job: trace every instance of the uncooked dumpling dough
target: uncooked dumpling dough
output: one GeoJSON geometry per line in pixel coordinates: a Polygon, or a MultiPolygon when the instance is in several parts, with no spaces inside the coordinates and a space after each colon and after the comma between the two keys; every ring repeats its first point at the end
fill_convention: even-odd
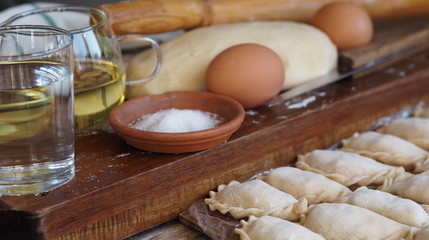
{"type": "Polygon", "coordinates": [[[352,193],[346,196],[339,198],[337,202],[342,203],[346,203],[365,208],[391,219],[404,224],[415,227],[423,227],[429,225],[429,215],[419,204],[409,199],[401,198],[389,193],[364,187],[360,187],[352,193]]]}
{"type": "Polygon", "coordinates": [[[420,147],[426,150],[429,150],[429,118],[408,117],[410,118],[404,118],[396,119],[382,126],[378,131],[379,132],[396,136],[411,142],[420,147]]]}
{"type": "Polygon", "coordinates": [[[419,229],[402,224],[371,211],[357,206],[343,203],[323,203],[312,206],[309,211],[302,225],[330,240],[367,240],[371,239],[378,240],[387,240],[412,239],[413,234],[419,230],[419,229]]]}
{"type": "MultiPolygon", "coordinates": [[[[168,91],[183,90],[206,90],[204,77],[207,67],[214,57],[224,50],[234,45],[245,43],[255,43],[264,45],[275,51],[281,58],[285,66],[285,80],[283,88],[286,89],[327,73],[336,67],[338,55],[336,47],[325,33],[308,24],[285,21],[269,21],[265,22],[250,22],[220,25],[197,28],[160,45],[163,62],[159,74],[152,80],[146,83],[130,86],[127,90],[127,97],[131,98],[149,94],[160,94],[168,91]]],[[[140,79],[150,74],[156,62],[153,50],[147,50],[135,56],[128,64],[127,75],[128,80],[140,79]]]]}
{"type": "Polygon", "coordinates": [[[298,224],[285,220],[275,217],[269,216],[265,216],[258,218],[251,216],[247,222],[243,220],[241,222],[242,228],[236,228],[235,232],[240,235],[240,240],[307,240],[324,240],[325,238],[298,224]]]}
{"type": "Polygon", "coordinates": [[[306,198],[310,205],[322,202],[333,202],[339,197],[347,195],[352,192],[347,187],[322,175],[308,171],[306,171],[293,167],[279,167],[268,172],[270,173],[260,178],[272,186],[278,189],[290,194],[296,198],[306,198]]]}
{"type": "Polygon", "coordinates": [[[367,157],[369,157],[384,163],[397,166],[402,166],[407,169],[413,168],[418,164],[424,161],[428,156],[428,152],[412,143],[401,138],[388,134],[384,134],[372,131],[366,131],[368,132],[358,133],[347,139],[343,140],[343,147],[339,150],[357,153],[367,157]]]}
{"type": "Polygon", "coordinates": [[[424,108],[417,110],[416,115],[417,117],[424,118],[429,118],[429,107],[425,107],[427,108],[424,108]]]}
{"type": "Polygon", "coordinates": [[[423,173],[417,174],[402,181],[391,184],[387,182],[379,189],[384,191],[406,198],[413,200],[421,204],[429,204],[429,190],[428,186],[429,180],[429,172],[425,172],[423,173]]]}
{"type": "Polygon", "coordinates": [[[429,158],[427,159],[426,160],[422,162],[416,163],[414,171],[414,173],[420,173],[425,172],[429,170],[429,158]]]}
{"type": "Polygon", "coordinates": [[[404,168],[392,166],[378,162],[370,158],[354,153],[335,150],[315,150],[304,155],[299,155],[296,164],[297,167],[301,169],[314,172],[325,176],[346,186],[350,186],[355,184],[361,186],[366,186],[372,184],[379,185],[389,179],[402,179],[407,177],[411,174],[405,172],[404,168]]]}
{"type": "Polygon", "coordinates": [[[291,195],[281,191],[260,180],[256,179],[254,180],[246,181],[242,183],[235,181],[230,182],[228,185],[219,185],[217,192],[211,191],[209,192],[210,198],[206,198],[205,202],[209,207],[211,211],[217,210],[223,214],[230,213],[233,217],[238,218],[248,217],[252,215],[258,217],[269,215],[278,217],[293,221],[299,220],[299,215],[307,210],[307,203],[306,199],[298,200],[291,195]]]}
{"type": "Polygon", "coordinates": [[[417,233],[415,236],[414,240],[428,240],[429,238],[429,227],[426,227],[424,228],[418,232],[417,233]]]}

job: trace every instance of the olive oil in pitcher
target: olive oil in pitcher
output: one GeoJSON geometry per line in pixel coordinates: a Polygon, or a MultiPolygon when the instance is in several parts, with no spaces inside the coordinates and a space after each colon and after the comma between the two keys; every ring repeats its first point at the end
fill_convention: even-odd
{"type": "Polygon", "coordinates": [[[108,118],[108,116],[112,109],[120,104],[124,101],[125,82],[125,74],[122,69],[112,62],[101,60],[99,61],[91,60],[79,61],[79,70],[75,74],[74,80],[75,102],[75,127],[77,130],[86,128],[97,124],[108,118]]]}

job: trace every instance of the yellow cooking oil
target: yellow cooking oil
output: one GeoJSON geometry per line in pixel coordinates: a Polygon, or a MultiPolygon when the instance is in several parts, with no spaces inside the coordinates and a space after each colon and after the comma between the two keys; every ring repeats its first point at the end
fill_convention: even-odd
{"type": "Polygon", "coordinates": [[[120,104],[124,101],[125,81],[125,75],[124,70],[112,62],[99,60],[89,60],[87,61],[79,61],[77,70],[75,71],[74,82],[74,91],[75,103],[74,107],[75,115],[75,129],[79,130],[90,127],[107,120],[111,110],[120,104]]]}

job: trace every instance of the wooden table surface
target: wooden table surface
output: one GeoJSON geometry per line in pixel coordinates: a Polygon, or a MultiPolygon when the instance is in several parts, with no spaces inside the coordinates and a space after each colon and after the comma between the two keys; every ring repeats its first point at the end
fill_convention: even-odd
{"type": "Polygon", "coordinates": [[[170,240],[168,239],[175,240],[210,240],[210,238],[203,234],[184,225],[177,219],[163,224],[131,237],[125,240],[170,240]]]}
{"type": "MultiPolygon", "coordinates": [[[[179,219],[175,219],[168,222],[152,228],[126,239],[129,240],[148,240],[152,239],[157,240],[166,239],[189,240],[187,239],[204,240],[210,240],[210,238],[199,231],[197,231],[181,223],[179,219]]],[[[429,52],[417,54],[402,62],[389,66],[370,76],[367,78],[382,78],[394,72],[397,74],[395,78],[403,78],[417,70],[415,63],[424,60],[424,61],[429,60],[429,52]]],[[[401,111],[401,107],[406,108],[411,106],[413,107],[417,104],[425,103],[426,107],[429,102],[429,90],[423,96],[403,88],[404,92],[402,96],[398,95],[398,98],[402,99],[402,104],[394,109],[401,111]],[[416,95],[418,97],[413,99],[416,95]],[[406,104],[411,103],[412,105],[406,104]]],[[[424,85],[429,85],[429,61],[422,65],[423,68],[426,73],[418,77],[419,81],[424,82],[424,85]]],[[[378,117],[383,117],[380,115],[373,118],[374,120],[378,117]]],[[[362,109],[357,109],[354,111],[362,111],[362,109]]],[[[331,90],[337,86],[331,86],[331,90]]],[[[372,103],[376,105],[377,101],[372,103]]],[[[366,80],[360,80],[363,82],[366,80]]],[[[370,101],[368,104],[372,104],[370,101]]]]}
{"type": "MultiPolygon", "coordinates": [[[[352,115],[357,113],[361,117],[355,117],[356,121],[367,122],[362,124],[357,122],[352,125],[359,125],[363,129],[374,124],[386,114],[393,114],[397,111],[408,110],[422,103],[429,103],[429,52],[425,52],[414,56],[402,62],[393,65],[379,71],[363,79],[358,80],[359,82],[347,82],[335,84],[326,89],[326,92],[334,91],[336,95],[345,90],[344,86],[350,84],[356,87],[356,91],[364,86],[369,87],[367,92],[364,91],[358,94],[362,105],[358,108],[354,108],[356,103],[349,100],[340,103],[346,108],[348,103],[350,108],[348,112],[348,116],[344,115],[344,111],[338,108],[338,114],[343,116],[330,124],[341,126],[339,122],[341,118],[354,118],[352,115]],[[410,88],[401,88],[408,84],[403,85],[408,77],[412,77],[413,73],[418,72],[418,62],[424,59],[428,62],[421,65],[422,72],[411,81],[409,87],[415,82],[423,85],[425,89],[421,94],[410,88]],[[383,82],[387,80],[386,76],[390,76],[395,71],[395,78],[390,79],[392,87],[396,89],[392,96],[388,97],[388,92],[392,90],[388,85],[384,84],[377,85],[377,81],[383,82]],[[391,104],[393,105],[382,103],[382,98],[390,98],[394,99],[396,94],[398,102],[391,104]],[[364,97],[368,97],[368,102],[365,101],[364,97]],[[368,84],[372,84],[371,88],[368,84]]],[[[177,239],[184,240],[189,239],[206,240],[211,239],[200,232],[193,229],[181,223],[177,218],[173,220],[150,229],[131,237],[127,240],[171,239],[177,239]]],[[[328,126],[322,122],[326,120],[324,117],[320,117],[320,127],[328,126]]],[[[324,139],[327,141],[325,147],[332,143],[332,139],[327,138],[330,140],[324,139]]],[[[341,132],[345,129],[336,128],[337,131],[341,132]]],[[[260,172],[253,171],[254,175],[260,172]]],[[[336,104],[332,102],[328,104],[336,104]]],[[[359,99],[354,100],[359,101],[359,99]]],[[[321,140],[321,138],[316,139],[321,140]]]]}
{"type": "Polygon", "coordinates": [[[428,100],[429,90],[429,52],[424,52],[361,79],[343,81],[303,95],[293,100],[270,107],[261,107],[247,112],[245,121],[241,129],[224,145],[197,153],[172,155],[151,153],[137,150],[125,144],[123,140],[110,130],[99,130],[78,135],[76,141],[76,176],[70,183],[43,196],[0,197],[0,233],[8,239],[122,239],[132,236],[151,239],[153,234],[174,232],[178,229],[185,234],[183,238],[177,234],[172,235],[178,238],[164,238],[159,234],[157,239],[196,239],[192,234],[189,238],[185,236],[196,232],[181,231],[186,228],[180,225],[172,224],[158,231],[153,227],[175,219],[195,201],[207,195],[208,191],[232,180],[242,181],[257,173],[284,165],[293,160],[298,154],[317,148],[325,148],[354,132],[369,126],[377,119],[410,105],[416,104],[423,99],[428,100]],[[293,108],[309,99],[313,99],[303,108],[293,108]],[[142,235],[134,235],[146,230],[142,235]]]}
{"type": "Polygon", "coordinates": [[[429,102],[429,50],[407,58],[360,79],[349,79],[309,92],[298,97],[272,106],[263,106],[247,111],[246,118],[240,129],[224,144],[204,151],[186,154],[159,154],[141,151],[129,146],[108,126],[81,132],[76,136],[76,176],[71,182],[42,196],[0,197],[0,235],[6,239],[48,239],[59,240],[82,239],[173,239],[206,239],[205,236],[186,227],[177,220],[178,215],[219,185],[233,180],[242,181],[258,173],[290,163],[299,154],[318,148],[326,148],[338,141],[370,126],[380,118],[411,105],[415,105],[424,100],[429,102]]]}

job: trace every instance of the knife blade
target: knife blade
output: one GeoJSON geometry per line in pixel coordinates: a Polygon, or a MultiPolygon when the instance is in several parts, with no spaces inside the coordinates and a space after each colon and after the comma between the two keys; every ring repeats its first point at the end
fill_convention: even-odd
{"type": "MultiPolygon", "coordinates": [[[[308,81],[304,83],[290,89],[285,92],[280,94],[280,99],[284,101],[299,95],[322,87],[342,80],[353,76],[359,73],[362,76],[370,73],[370,69],[387,62],[400,56],[413,51],[415,47],[411,46],[398,51],[384,56],[376,59],[353,69],[343,73],[339,73],[338,69],[334,69],[328,73],[324,75],[308,81]]],[[[269,105],[275,104],[272,101],[269,105]]]]}

